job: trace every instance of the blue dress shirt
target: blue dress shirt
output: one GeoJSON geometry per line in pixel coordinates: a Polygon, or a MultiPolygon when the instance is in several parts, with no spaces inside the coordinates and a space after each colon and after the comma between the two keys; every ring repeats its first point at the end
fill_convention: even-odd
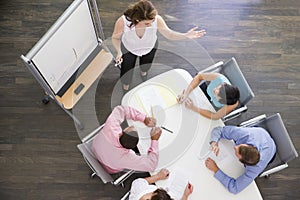
{"type": "Polygon", "coordinates": [[[218,127],[214,128],[211,135],[210,142],[218,142],[222,138],[229,140],[234,140],[236,145],[242,144],[246,144],[251,145],[257,148],[260,154],[260,160],[256,165],[252,166],[245,165],[245,172],[240,176],[236,179],[232,178],[227,175],[220,169],[215,173],[214,177],[218,179],[228,190],[230,192],[236,194],[240,192],[248,186],[265,168],[276,152],[276,148],[275,144],[273,140],[265,129],[258,127],[244,127],[228,126],[223,127],[218,127]]]}

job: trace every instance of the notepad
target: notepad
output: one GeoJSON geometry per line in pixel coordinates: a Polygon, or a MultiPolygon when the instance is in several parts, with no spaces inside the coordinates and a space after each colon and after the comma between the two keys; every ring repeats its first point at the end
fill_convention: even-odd
{"type": "Polygon", "coordinates": [[[165,188],[169,195],[174,199],[181,199],[187,186],[189,182],[188,179],[182,170],[178,169],[177,169],[170,171],[169,177],[167,180],[166,188],[165,188]]]}
{"type": "Polygon", "coordinates": [[[138,100],[140,105],[143,109],[148,115],[149,116],[151,116],[151,107],[159,107],[164,110],[165,109],[177,103],[176,98],[172,92],[166,88],[160,85],[147,85],[139,89],[136,93],[136,97],[138,100]]]}
{"type": "Polygon", "coordinates": [[[143,108],[150,117],[151,115],[151,107],[155,106],[159,106],[163,108],[163,110],[166,106],[156,87],[155,87],[147,86],[149,87],[145,87],[137,92],[137,95],[141,103],[143,108]]]}

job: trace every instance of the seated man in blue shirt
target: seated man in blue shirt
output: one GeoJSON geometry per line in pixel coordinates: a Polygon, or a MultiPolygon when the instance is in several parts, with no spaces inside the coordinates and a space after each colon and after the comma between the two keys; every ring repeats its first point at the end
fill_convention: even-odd
{"type": "Polygon", "coordinates": [[[234,141],[236,146],[234,148],[235,154],[239,161],[243,163],[245,167],[245,172],[237,178],[235,179],[227,175],[216,165],[215,161],[209,158],[204,162],[207,168],[215,173],[214,176],[216,178],[227,188],[229,192],[236,194],[240,192],[248,186],[266,167],[275,154],[276,150],[275,144],[273,140],[265,129],[258,127],[244,127],[226,126],[224,127],[218,127],[214,128],[211,134],[210,143],[213,150],[217,157],[219,152],[218,142],[221,138],[234,141]]]}

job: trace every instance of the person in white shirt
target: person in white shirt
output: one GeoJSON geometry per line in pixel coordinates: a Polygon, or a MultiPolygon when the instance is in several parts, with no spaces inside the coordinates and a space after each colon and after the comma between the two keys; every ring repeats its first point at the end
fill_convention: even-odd
{"type": "Polygon", "coordinates": [[[150,68],[154,58],[158,44],[157,39],[157,28],[161,34],[168,39],[173,40],[193,39],[201,37],[206,34],[205,30],[201,30],[197,31],[198,27],[195,27],[184,33],[175,32],[169,28],[161,16],[157,14],[157,11],[152,3],[147,0],[140,0],[140,1],[130,6],[116,22],[112,36],[112,43],[117,52],[116,63],[121,65],[121,74],[120,74],[124,92],[128,91],[132,79],[133,71],[137,57],[140,59],[140,74],[143,81],[147,80],[147,73],[150,68]]]}
{"type": "MultiPolygon", "coordinates": [[[[172,198],[167,192],[167,191],[152,184],[156,182],[156,181],[163,180],[167,179],[169,176],[169,171],[166,169],[162,169],[156,174],[152,176],[145,178],[139,178],[134,181],[133,181],[130,192],[129,200],[157,200],[155,199],[164,200],[172,200],[172,198]]],[[[187,200],[189,195],[193,192],[193,187],[189,182],[186,187],[182,197],[181,200],[187,200]]]]}

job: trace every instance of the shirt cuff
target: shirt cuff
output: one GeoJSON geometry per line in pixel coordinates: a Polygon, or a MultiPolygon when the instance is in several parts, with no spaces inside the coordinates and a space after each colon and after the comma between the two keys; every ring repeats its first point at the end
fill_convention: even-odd
{"type": "Polygon", "coordinates": [[[137,120],[143,122],[143,124],[146,117],[146,115],[142,113],[138,116],[137,120]]]}
{"type": "Polygon", "coordinates": [[[214,175],[215,178],[222,182],[224,179],[225,181],[226,176],[222,170],[221,172],[220,168],[214,175]]]}
{"type": "Polygon", "coordinates": [[[151,140],[151,145],[150,149],[152,149],[152,151],[157,152],[158,152],[159,146],[159,141],[157,140],[151,140]]]}
{"type": "Polygon", "coordinates": [[[216,127],[212,130],[210,139],[210,143],[214,141],[217,142],[220,140],[221,136],[221,132],[223,127],[217,126],[219,127],[216,127]]]}

